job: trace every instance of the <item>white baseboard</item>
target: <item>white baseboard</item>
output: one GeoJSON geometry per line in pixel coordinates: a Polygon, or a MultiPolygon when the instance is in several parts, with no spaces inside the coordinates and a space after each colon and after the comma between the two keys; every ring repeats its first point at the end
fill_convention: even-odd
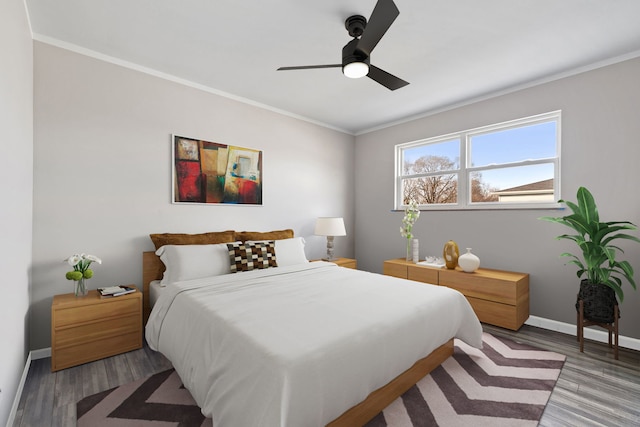
{"type": "Polygon", "coordinates": [[[29,352],[21,378],[17,388],[16,392],[12,406],[7,422],[6,427],[12,427],[14,423],[17,411],[22,394],[26,381],[30,367],[32,361],[35,360],[50,357],[51,355],[51,348],[49,348],[34,350],[29,352]]]}
{"type": "MultiPolygon", "coordinates": [[[[575,324],[570,324],[548,319],[535,316],[530,316],[525,324],[548,330],[556,331],[570,335],[576,336],[577,332],[577,328],[575,324]]],[[[585,338],[599,342],[608,343],[608,332],[603,329],[598,329],[584,328],[584,334],[585,338]]],[[[619,346],[630,349],[640,351],[640,341],[639,339],[622,336],[619,336],[619,346]]]]}
{"type": "Polygon", "coordinates": [[[7,422],[6,427],[12,427],[14,423],[16,414],[25,384],[32,359],[32,355],[31,351],[28,355],[18,387],[15,394],[14,401],[11,408],[7,422]]]}

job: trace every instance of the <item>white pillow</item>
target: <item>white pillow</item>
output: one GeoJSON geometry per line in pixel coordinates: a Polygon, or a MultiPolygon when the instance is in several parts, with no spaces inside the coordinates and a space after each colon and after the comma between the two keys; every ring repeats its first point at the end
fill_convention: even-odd
{"type": "Polygon", "coordinates": [[[159,248],[156,253],[165,265],[166,269],[161,282],[162,286],[178,281],[194,279],[212,276],[216,276],[230,273],[229,253],[226,243],[221,244],[201,245],[166,245],[159,248]]]}
{"type": "Polygon", "coordinates": [[[290,239],[275,240],[275,248],[276,262],[278,267],[282,267],[295,264],[308,263],[304,250],[305,240],[301,237],[288,238],[290,239]]]}

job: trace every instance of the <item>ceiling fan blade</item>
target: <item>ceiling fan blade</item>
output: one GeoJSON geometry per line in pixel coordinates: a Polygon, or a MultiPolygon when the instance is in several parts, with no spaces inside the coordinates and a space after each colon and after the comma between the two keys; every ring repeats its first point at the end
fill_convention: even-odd
{"type": "Polygon", "coordinates": [[[393,0],[379,0],[376,5],[361,37],[357,47],[368,56],[393,23],[399,14],[399,11],[393,0]]]}
{"type": "Polygon", "coordinates": [[[386,87],[392,91],[403,87],[409,84],[409,83],[379,68],[371,65],[369,67],[369,72],[367,76],[378,83],[386,87]]]}
{"type": "Polygon", "coordinates": [[[281,67],[277,69],[278,71],[289,70],[299,70],[310,69],[331,68],[341,68],[343,64],[327,64],[325,65],[315,65],[303,66],[299,66],[281,67]]]}

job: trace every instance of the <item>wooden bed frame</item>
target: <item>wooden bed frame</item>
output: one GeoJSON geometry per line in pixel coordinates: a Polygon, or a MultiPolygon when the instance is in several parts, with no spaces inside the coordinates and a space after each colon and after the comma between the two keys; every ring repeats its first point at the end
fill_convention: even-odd
{"type": "MultiPolygon", "coordinates": [[[[331,427],[351,427],[365,424],[380,412],[453,354],[453,338],[436,349],[429,355],[419,360],[410,368],[384,386],[374,391],[363,401],[345,412],[327,425],[331,427]]],[[[161,279],[165,268],[159,257],[153,251],[143,252],[143,316],[145,325],[151,310],[149,298],[149,286],[151,281],[161,279]]]]}

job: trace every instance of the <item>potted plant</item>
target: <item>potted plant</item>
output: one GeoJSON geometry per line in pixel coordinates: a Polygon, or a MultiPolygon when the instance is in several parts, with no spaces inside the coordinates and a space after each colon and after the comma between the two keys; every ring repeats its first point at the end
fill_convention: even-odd
{"type": "Polygon", "coordinates": [[[614,319],[614,307],[617,303],[616,295],[622,303],[624,296],[622,285],[624,279],[636,290],[636,285],[633,277],[634,273],[632,266],[628,261],[617,259],[618,254],[624,251],[619,247],[612,244],[616,241],[622,239],[640,242],[637,237],[624,233],[625,230],[636,230],[637,228],[633,223],[626,221],[601,222],[595,201],[591,193],[584,187],[580,187],[577,192],[577,204],[563,200],[558,200],[571,208],[572,214],[561,217],[543,217],[539,219],[564,225],[575,231],[575,234],[562,234],[556,239],[566,239],[575,242],[580,250],[582,257],[569,253],[562,253],[561,256],[573,258],[568,262],[578,267],[577,276],[582,278],[578,295],[578,300],[582,300],[584,305],[584,317],[592,321],[602,323],[612,323],[614,319]]]}

